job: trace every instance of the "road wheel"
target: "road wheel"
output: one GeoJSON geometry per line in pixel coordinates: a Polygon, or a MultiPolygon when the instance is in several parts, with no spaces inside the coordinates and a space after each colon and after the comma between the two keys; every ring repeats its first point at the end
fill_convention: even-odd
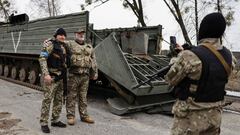
{"type": "Polygon", "coordinates": [[[15,67],[12,67],[11,72],[11,77],[12,79],[16,79],[18,75],[17,67],[13,66],[15,67]]]}
{"type": "Polygon", "coordinates": [[[19,77],[20,81],[25,82],[27,78],[27,70],[25,68],[21,68],[19,72],[19,77]]]}
{"type": "Polygon", "coordinates": [[[10,69],[9,65],[5,65],[4,68],[4,76],[7,77],[8,77],[10,72],[8,71],[10,70],[9,67],[10,69]]]}
{"type": "Polygon", "coordinates": [[[30,85],[31,84],[35,84],[36,83],[38,78],[38,74],[35,70],[31,70],[29,73],[29,77],[28,77],[30,85]]]}
{"type": "Polygon", "coordinates": [[[3,69],[3,64],[0,64],[0,77],[2,75],[4,70],[3,71],[4,67],[3,69]]]}

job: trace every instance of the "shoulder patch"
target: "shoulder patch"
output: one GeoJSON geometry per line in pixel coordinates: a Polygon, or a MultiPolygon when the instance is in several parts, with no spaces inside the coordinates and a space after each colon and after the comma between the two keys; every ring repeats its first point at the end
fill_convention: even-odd
{"type": "Polygon", "coordinates": [[[42,51],[41,50],[40,57],[48,58],[49,54],[47,51],[42,51]]]}

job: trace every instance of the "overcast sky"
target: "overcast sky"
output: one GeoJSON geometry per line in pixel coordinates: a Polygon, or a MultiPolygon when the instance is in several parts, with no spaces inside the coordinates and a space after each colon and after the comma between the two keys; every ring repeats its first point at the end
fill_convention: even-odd
{"type": "MultiPolygon", "coordinates": [[[[90,23],[93,23],[95,29],[113,28],[126,27],[133,27],[137,25],[137,19],[131,11],[123,8],[122,1],[118,0],[110,0],[110,1],[101,6],[96,8],[90,7],[88,9],[90,12],[90,23]]],[[[177,23],[174,19],[170,12],[165,5],[162,0],[143,0],[144,7],[144,12],[148,19],[147,18],[146,22],[148,26],[152,26],[161,24],[163,27],[163,38],[168,40],[170,35],[176,35],[179,43],[183,43],[182,34],[177,23]]],[[[227,28],[226,34],[226,38],[228,42],[224,45],[232,50],[236,51],[240,51],[240,45],[238,41],[240,37],[240,10],[236,10],[235,18],[236,18],[231,27],[227,28]]],[[[61,13],[64,14],[72,13],[76,12],[80,12],[80,4],[84,3],[85,0],[61,0],[61,7],[62,5],[61,13]]],[[[15,7],[18,9],[19,13],[30,13],[29,8],[29,0],[16,0],[15,7]]],[[[234,6],[236,9],[240,9],[240,4],[234,6]]],[[[164,48],[169,48],[165,43],[164,48]]]]}

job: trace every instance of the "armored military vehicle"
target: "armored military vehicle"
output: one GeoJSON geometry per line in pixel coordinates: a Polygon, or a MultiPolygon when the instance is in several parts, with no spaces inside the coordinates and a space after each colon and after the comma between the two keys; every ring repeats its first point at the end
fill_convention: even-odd
{"type": "Polygon", "coordinates": [[[0,78],[4,79],[23,85],[37,89],[42,91],[41,82],[41,74],[38,59],[42,46],[43,41],[51,37],[57,28],[62,27],[66,30],[68,40],[74,40],[74,31],[80,28],[85,28],[87,38],[94,46],[100,73],[99,78],[97,81],[90,82],[90,85],[100,90],[109,89],[119,94],[119,96],[114,98],[108,99],[111,111],[116,114],[120,115],[137,111],[153,109],[154,107],[158,107],[163,111],[169,111],[174,99],[171,88],[166,83],[162,75],[155,78],[141,85],[137,85],[147,80],[155,73],[168,64],[169,58],[160,54],[161,46],[162,26],[141,27],[95,30],[93,28],[93,24],[89,24],[89,12],[80,12],[82,13],[77,13],[39,19],[30,21],[27,15],[23,14],[15,16],[10,16],[8,23],[0,23],[0,78]]]}

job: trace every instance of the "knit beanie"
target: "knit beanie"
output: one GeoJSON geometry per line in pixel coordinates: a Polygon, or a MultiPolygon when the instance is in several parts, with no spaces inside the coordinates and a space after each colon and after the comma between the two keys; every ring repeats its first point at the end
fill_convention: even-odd
{"type": "Polygon", "coordinates": [[[54,37],[56,38],[57,35],[65,35],[63,36],[67,37],[66,31],[62,28],[58,28],[55,32],[54,37]]]}
{"type": "Polygon", "coordinates": [[[206,15],[203,19],[200,25],[199,32],[198,40],[200,40],[206,38],[220,38],[223,34],[226,28],[226,22],[224,16],[220,13],[213,13],[206,15]]]}

